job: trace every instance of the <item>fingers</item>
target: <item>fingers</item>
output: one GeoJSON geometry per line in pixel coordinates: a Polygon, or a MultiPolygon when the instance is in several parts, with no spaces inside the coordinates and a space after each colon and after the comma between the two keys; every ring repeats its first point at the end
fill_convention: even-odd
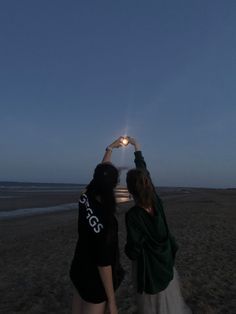
{"type": "Polygon", "coordinates": [[[110,145],[109,146],[113,148],[118,148],[122,146],[122,141],[123,137],[120,137],[117,139],[110,145]]]}
{"type": "Polygon", "coordinates": [[[135,139],[129,136],[127,137],[129,142],[131,145],[135,145],[135,141],[136,143],[135,139]]]}
{"type": "Polygon", "coordinates": [[[113,142],[110,146],[114,148],[125,147],[129,144],[134,145],[135,145],[136,142],[135,139],[129,136],[120,136],[118,139],[113,142]]]}

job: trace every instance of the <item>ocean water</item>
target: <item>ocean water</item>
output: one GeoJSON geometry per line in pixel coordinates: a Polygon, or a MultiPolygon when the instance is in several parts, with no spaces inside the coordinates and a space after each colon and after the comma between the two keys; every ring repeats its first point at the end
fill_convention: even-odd
{"type": "Polygon", "coordinates": [[[0,197],[5,195],[3,194],[14,193],[14,194],[21,193],[27,193],[32,192],[37,193],[44,192],[48,193],[55,192],[63,192],[70,191],[68,192],[77,191],[84,189],[86,185],[82,184],[63,184],[51,183],[53,184],[47,183],[36,183],[6,182],[0,182],[0,197]]]}
{"type": "MultiPolygon", "coordinates": [[[[81,192],[85,189],[86,185],[82,184],[59,184],[37,183],[29,183],[7,182],[0,182],[0,219],[34,215],[39,214],[71,210],[76,210],[78,207],[78,203],[69,203],[57,205],[43,206],[37,206],[37,199],[46,199],[55,196],[55,200],[57,196],[64,197],[68,197],[78,195],[78,199],[81,192]],[[25,208],[20,205],[33,199],[32,208],[25,208]],[[7,204],[12,204],[18,208],[10,210],[3,207],[7,204]]],[[[122,187],[118,187],[115,191],[116,199],[118,203],[129,201],[130,197],[128,192],[126,188],[122,187]]]]}

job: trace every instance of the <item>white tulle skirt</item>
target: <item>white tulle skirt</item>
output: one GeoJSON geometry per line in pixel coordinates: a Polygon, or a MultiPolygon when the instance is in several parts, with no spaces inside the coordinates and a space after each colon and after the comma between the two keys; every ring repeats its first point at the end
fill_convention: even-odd
{"type": "Polygon", "coordinates": [[[191,314],[192,312],[190,308],[187,305],[184,300],[180,289],[179,278],[178,273],[174,267],[174,276],[172,281],[171,281],[166,289],[156,294],[152,295],[143,293],[143,294],[137,293],[137,313],[140,314],[191,314]]]}

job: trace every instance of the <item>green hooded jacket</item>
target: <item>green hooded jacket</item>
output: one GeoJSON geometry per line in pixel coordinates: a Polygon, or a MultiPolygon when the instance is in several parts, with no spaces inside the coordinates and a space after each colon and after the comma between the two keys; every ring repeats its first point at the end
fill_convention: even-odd
{"type": "MultiPolygon", "coordinates": [[[[151,294],[155,294],[165,289],[173,278],[173,269],[176,252],[178,248],[173,237],[169,231],[165,216],[162,202],[156,193],[155,212],[153,217],[142,208],[136,205],[129,210],[126,214],[127,242],[125,248],[126,255],[132,260],[137,261],[137,292],[151,294]]],[[[141,168],[149,174],[143,157],[141,151],[137,151],[135,154],[135,160],[136,168],[141,168]]]]}

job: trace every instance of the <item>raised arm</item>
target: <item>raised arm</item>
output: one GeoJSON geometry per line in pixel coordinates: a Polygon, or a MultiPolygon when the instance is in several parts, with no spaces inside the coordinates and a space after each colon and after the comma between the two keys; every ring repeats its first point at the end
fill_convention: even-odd
{"type": "Polygon", "coordinates": [[[118,148],[122,146],[122,141],[121,143],[122,137],[119,137],[119,138],[109,145],[107,146],[104,156],[102,160],[102,163],[107,162],[111,162],[111,158],[112,152],[114,148],[118,148]]]}
{"type": "Polygon", "coordinates": [[[135,152],[134,151],[135,156],[135,160],[134,160],[136,167],[136,168],[140,168],[146,170],[148,172],[147,168],[146,163],[143,156],[141,151],[141,147],[140,145],[134,138],[128,137],[129,143],[134,146],[135,152]]]}

